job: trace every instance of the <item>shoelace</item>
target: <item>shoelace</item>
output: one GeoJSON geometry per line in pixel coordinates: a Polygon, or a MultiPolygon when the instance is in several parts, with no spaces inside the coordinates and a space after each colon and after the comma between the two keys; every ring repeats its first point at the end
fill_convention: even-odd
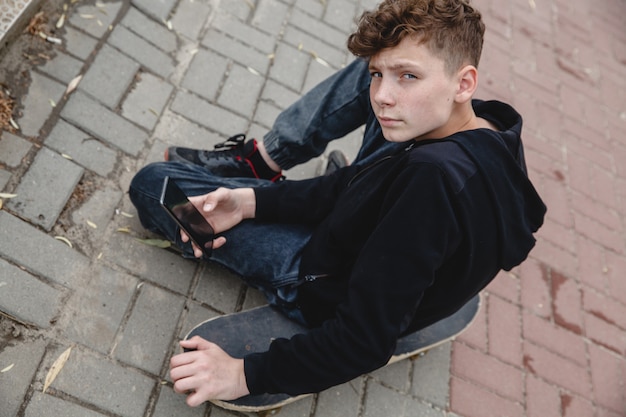
{"type": "Polygon", "coordinates": [[[236,157],[240,157],[243,152],[244,148],[244,144],[246,136],[243,134],[239,134],[231,137],[226,140],[226,141],[218,143],[214,145],[214,149],[219,149],[226,148],[219,152],[208,151],[204,151],[205,155],[208,159],[219,159],[236,157]]]}

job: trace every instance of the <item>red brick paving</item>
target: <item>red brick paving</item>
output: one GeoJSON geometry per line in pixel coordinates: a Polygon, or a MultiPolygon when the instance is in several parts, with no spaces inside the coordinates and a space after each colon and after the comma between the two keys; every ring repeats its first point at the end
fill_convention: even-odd
{"type": "Polygon", "coordinates": [[[454,342],[451,365],[450,410],[463,417],[626,417],[626,11],[626,0],[473,0],[484,15],[487,27],[478,98],[496,98],[513,104],[524,116],[524,137],[529,174],[548,207],[547,221],[538,234],[538,242],[528,260],[510,272],[502,272],[486,290],[481,310],[472,326],[454,342]]]}

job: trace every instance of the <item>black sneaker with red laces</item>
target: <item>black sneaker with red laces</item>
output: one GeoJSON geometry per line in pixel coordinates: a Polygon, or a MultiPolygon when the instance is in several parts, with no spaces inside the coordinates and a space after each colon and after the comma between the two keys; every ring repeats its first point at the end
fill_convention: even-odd
{"type": "Polygon", "coordinates": [[[238,134],[221,143],[216,144],[214,151],[177,147],[169,147],[165,152],[165,161],[180,161],[202,166],[215,175],[223,177],[244,177],[266,179],[275,182],[284,179],[282,173],[271,170],[263,160],[258,150],[256,140],[252,139],[246,142],[244,134],[238,134]]]}

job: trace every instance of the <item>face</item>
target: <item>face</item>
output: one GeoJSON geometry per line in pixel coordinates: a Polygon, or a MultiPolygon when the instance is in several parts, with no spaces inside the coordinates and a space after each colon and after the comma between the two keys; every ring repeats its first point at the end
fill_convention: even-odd
{"type": "Polygon", "coordinates": [[[455,99],[459,86],[458,77],[448,75],[444,69],[444,61],[432,54],[425,44],[420,44],[414,38],[406,37],[395,47],[384,49],[370,59],[369,68],[371,74],[370,97],[373,110],[381,126],[384,137],[390,142],[402,142],[414,139],[435,139],[445,137],[454,133],[453,111],[455,106],[455,99]]]}

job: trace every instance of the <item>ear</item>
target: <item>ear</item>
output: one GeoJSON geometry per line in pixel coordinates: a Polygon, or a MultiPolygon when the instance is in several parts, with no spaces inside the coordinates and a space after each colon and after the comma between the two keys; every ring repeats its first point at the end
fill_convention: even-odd
{"type": "Polygon", "coordinates": [[[455,99],[456,103],[463,103],[467,102],[471,100],[478,86],[478,72],[475,66],[471,65],[466,65],[465,67],[461,68],[457,74],[458,83],[458,87],[455,99]]]}

